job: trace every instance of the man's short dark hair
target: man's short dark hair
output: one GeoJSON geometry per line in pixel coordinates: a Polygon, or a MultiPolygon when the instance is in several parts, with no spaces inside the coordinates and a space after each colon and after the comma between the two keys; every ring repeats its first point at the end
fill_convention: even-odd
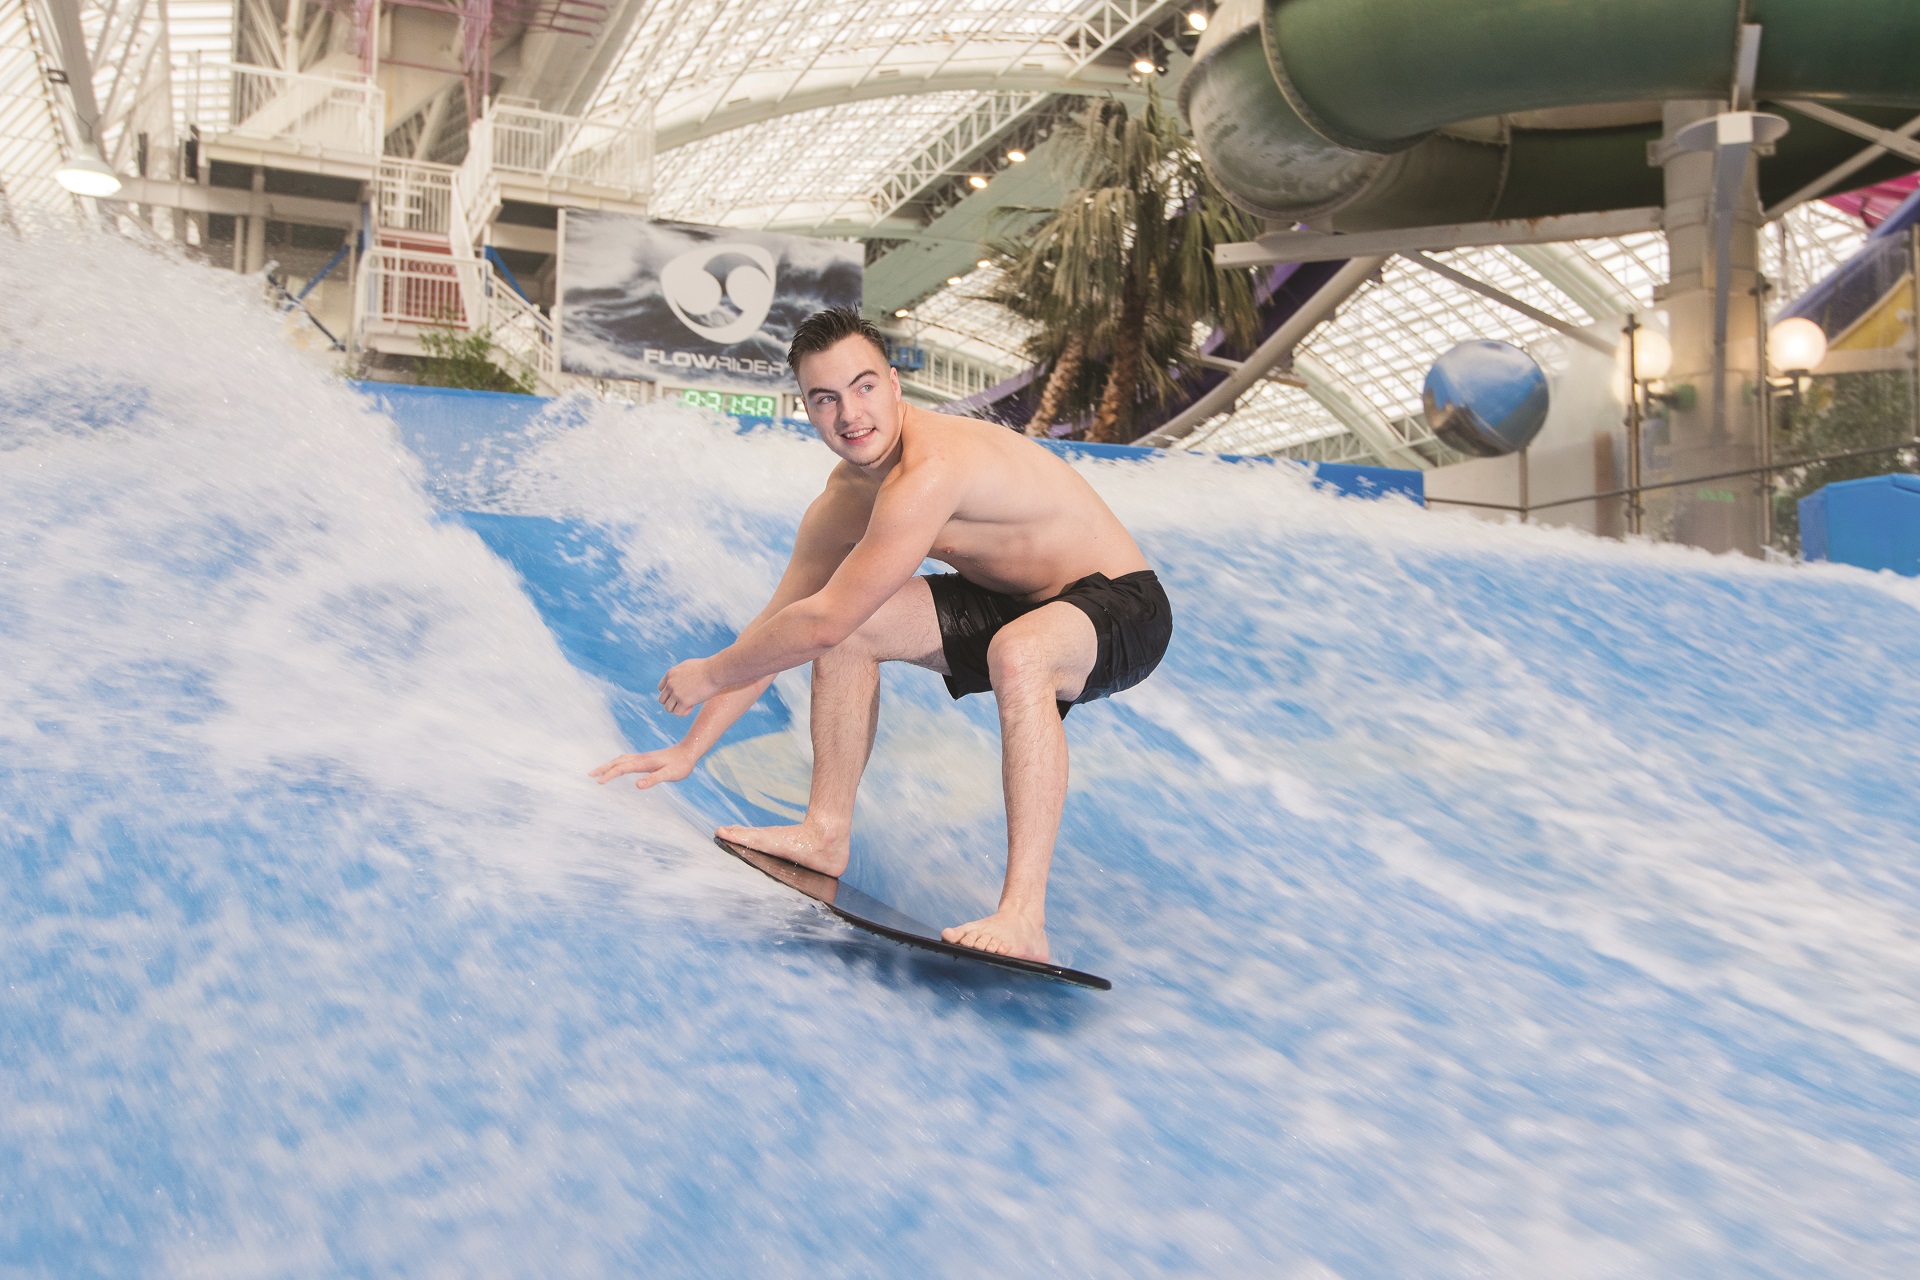
{"type": "Polygon", "coordinates": [[[885,362],[887,358],[886,340],[876,326],[853,308],[837,307],[820,311],[804,320],[797,328],[789,350],[788,363],[792,373],[798,378],[798,366],[803,356],[824,351],[849,337],[858,336],[872,344],[885,362]]]}

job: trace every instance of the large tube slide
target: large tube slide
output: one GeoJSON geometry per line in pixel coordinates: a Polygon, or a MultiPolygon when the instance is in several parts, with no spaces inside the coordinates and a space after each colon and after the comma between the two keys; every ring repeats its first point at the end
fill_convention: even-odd
{"type": "MultiPolygon", "coordinates": [[[[1661,105],[1669,99],[1726,99],[1733,84],[1738,26],[1754,21],[1763,31],[1755,93],[1760,100],[1806,98],[1839,102],[1860,118],[1892,128],[1920,109],[1920,7],[1900,0],[1716,0],[1226,0],[1210,25],[1181,90],[1181,104],[1209,170],[1233,201],[1262,217],[1343,231],[1588,212],[1662,204],[1662,173],[1648,164],[1647,144],[1661,137],[1661,105]]],[[[1862,148],[1858,138],[1772,105],[1793,127],[1759,171],[1763,201],[1784,197],[1862,148]]],[[[1870,182],[1912,166],[1892,158],[1861,171],[1858,182],[1870,182]]]]}

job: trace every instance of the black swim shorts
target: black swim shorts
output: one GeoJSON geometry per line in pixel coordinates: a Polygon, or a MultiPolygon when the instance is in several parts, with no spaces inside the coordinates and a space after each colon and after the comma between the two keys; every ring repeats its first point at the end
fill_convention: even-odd
{"type": "MultiPolygon", "coordinates": [[[[1098,572],[1070,583],[1058,596],[1032,603],[979,586],[958,574],[928,575],[949,674],[945,680],[953,698],[992,690],[987,654],[992,637],[1010,621],[1056,600],[1074,604],[1092,620],[1097,640],[1097,657],[1076,704],[1105,697],[1140,683],[1156,668],[1172,635],[1171,604],[1153,571],[1143,570],[1112,579],[1098,572]]],[[[1064,717],[1071,703],[1059,702],[1060,714],[1064,717]]]]}

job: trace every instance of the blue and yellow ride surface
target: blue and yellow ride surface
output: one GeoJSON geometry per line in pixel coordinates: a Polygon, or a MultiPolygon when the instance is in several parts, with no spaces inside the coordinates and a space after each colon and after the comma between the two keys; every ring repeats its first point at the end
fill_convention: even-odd
{"type": "MultiPolygon", "coordinates": [[[[0,1263],[23,1275],[1189,1274],[1318,1277],[1649,1275],[1910,1276],[1920,1250],[1920,616],[1901,585],[1842,568],[1792,569],[1472,521],[1321,492],[1292,471],[1180,457],[1079,462],[1143,541],[1177,607],[1174,647],[1150,682],[1068,720],[1075,764],[1048,914],[1057,957],[1114,979],[1108,994],[986,973],[856,933],[712,847],[714,821],[793,814],[805,795],[805,678],[787,675],[685,784],[643,793],[588,782],[590,766],[679,734],[651,697],[666,664],[716,647],[760,606],[828,458],[817,443],[698,416],[565,401],[530,412],[470,398],[435,451],[396,397],[384,408],[283,348],[263,317],[213,276],[123,246],[38,241],[1,258],[0,395],[0,1132],[0,1263]]],[[[848,880],[923,920],[951,923],[989,904],[1000,879],[998,757],[991,703],[891,670],[848,880]]]]}

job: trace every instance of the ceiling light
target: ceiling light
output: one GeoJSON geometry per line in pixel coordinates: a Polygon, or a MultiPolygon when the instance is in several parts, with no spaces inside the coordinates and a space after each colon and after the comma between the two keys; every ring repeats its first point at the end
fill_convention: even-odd
{"type": "Polygon", "coordinates": [[[1208,17],[1204,10],[1194,9],[1186,14],[1187,25],[1193,32],[1204,32],[1208,26],[1208,17]]]}
{"type": "Polygon", "coordinates": [[[1153,59],[1149,57],[1140,57],[1133,62],[1132,68],[1135,73],[1142,76],[1146,76],[1154,74],[1157,68],[1153,59]]]}
{"type": "Polygon", "coordinates": [[[1017,148],[1009,150],[1006,154],[1008,162],[1017,164],[1025,162],[1028,157],[1026,152],[1017,148]]]}
{"type": "Polygon", "coordinates": [[[969,176],[967,180],[969,186],[977,190],[984,190],[989,184],[989,180],[984,176],[977,174],[969,176]]]}
{"type": "Polygon", "coordinates": [[[96,156],[81,152],[63,163],[53,174],[62,187],[77,195],[98,198],[112,196],[121,189],[122,183],[112,169],[96,156]]]}
{"type": "Polygon", "coordinates": [[[894,318],[907,318],[910,314],[909,310],[905,308],[900,308],[893,311],[894,318]]]}
{"type": "Polygon", "coordinates": [[[990,259],[982,258],[975,263],[978,268],[986,268],[991,266],[992,264],[990,259]]]}
{"type": "Polygon", "coordinates": [[[946,283],[950,286],[959,286],[962,282],[962,277],[957,275],[948,277],[946,283]]]}

